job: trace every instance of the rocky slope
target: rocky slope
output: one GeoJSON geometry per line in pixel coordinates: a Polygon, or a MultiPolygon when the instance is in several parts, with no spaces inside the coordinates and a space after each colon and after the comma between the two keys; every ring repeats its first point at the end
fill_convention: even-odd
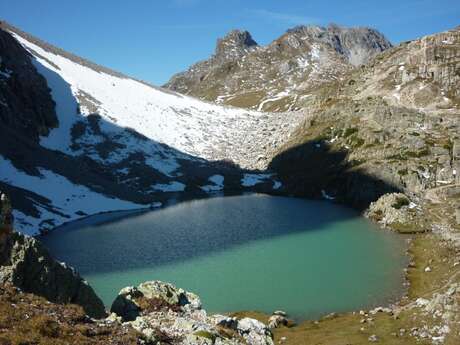
{"type": "Polygon", "coordinates": [[[302,99],[308,98],[311,90],[324,82],[338,79],[353,67],[366,63],[373,56],[391,47],[390,43],[380,32],[367,28],[348,28],[331,25],[327,27],[313,26],[300,26],[290,30],[267,46],[262,47],[257,45],[248,32],[235,30],[222,39],[218,40],[215,54],[209,59],[193,65],[186,71],[173,76],[165,87],[178,92],[223,104],[268,111],[297,110],[302,99]]]}
{"type": "MultiPolygon", "coordinates": [[[[265,113],[213,105],[148,85],[89,62],[39,40],[3,22],[0,27],[3,40],[0,82],[1,90],[0,163],[2,167],[0,175],[0,187],[11,195],[18,229],[33,235],[73,219],[98,212],[146,207],[153,203],[158,206],[171,193],[205,197],[209,192],[249,190],[260,181],[266,180],[273,187],[278,186],[269,175],[258,176],[258,170],[268,166],[268,156],[287,140],[289,133],[301,121],[302,114],[294,114],[287,124],[281,114],[265,113]]],[[[234,37],[244,46],[253,44],[249,39],[234,37]]]]}

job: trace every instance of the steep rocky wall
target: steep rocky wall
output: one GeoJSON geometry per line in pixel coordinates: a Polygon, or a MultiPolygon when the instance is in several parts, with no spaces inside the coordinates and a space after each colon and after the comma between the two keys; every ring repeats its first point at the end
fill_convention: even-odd
{"type": "Polygon", "coordinates": [[[417,53],[409,57],[409,62],[419,67],[415,72],[408,71],[406,78],[411,79],[419,77],[425,79],[431,79],[436,82],[447,92],[456,97],[460,96],[460,51],[459,47],[460,43],[460,30],[452,30],[452,31],[425,37],[420,40],[410,44],[414,46],[412,49],[417,49],[417,53]]]}

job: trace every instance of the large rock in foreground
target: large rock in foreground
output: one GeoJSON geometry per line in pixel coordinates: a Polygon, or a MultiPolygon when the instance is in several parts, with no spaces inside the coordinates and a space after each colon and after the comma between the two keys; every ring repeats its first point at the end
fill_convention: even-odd
{"type": "Polygon", "coordinates": [[[122,289],[112,305],[112,317],[128,324],[141,333],[152,343],[163,342],[171,344],[233,344],[270,345],[274,344],[271,332],[266,325],[254,319],[246,318],[240,320],[221,315],[214,315],[208,316],[205,310],[201,308],[201,302],[198,296],[192,293],[176,287],[171,284],[158,281],[150,281],[141,284],[137,287],[129,287],[122,289]]]}
{"type": "Polygon", "coordinates": [[[65,304],[70,303],[82,306],[86,313],[90,316],[96,318],[100,318],[105,317],[106,313],[103,303],[97,296],[92,288],[79,275],[74,269],[53,259],[40,242],[33,238],[17,233],[12,233],[7,242],[6,247],[7,259],[0,263],[0,282],[4,283],[9,282],[24,291],[44,297],[52,302],[65,304]]]}
{"type": "Polygon", "coordinates": [[[24,291],[44,297],[52,302],[67,304],[69,303],[81,305],[89,316],[96,318],[104,318],[106,314],[104,306],[93,290],[78,274],[74,269],[54,260],[40,242],[35,239],[12,231],[12,222],[11,209],[8,198],[0,192],[1,206],[0,241],[0,283],[10,283],[24,291]]]}

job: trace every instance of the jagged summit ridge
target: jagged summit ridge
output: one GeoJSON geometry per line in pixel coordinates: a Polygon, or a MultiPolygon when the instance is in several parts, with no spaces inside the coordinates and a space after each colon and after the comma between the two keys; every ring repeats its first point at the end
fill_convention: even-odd
{"type": "Polygon", "coordinates": [[[282,111],[297,109],[300,98],[309,94],[309,90],[325,82],[338,79],[349,70],[368,61],[375,55],[391,47],[391,43],[377,30],[366,28],[349,28],[332,25],[326,27],[309,25],[294,27],[266,46],[258,46],[247,31],[232,31],[225,38],[218,40],[215,54],[208,59],[194,64],[186,71],[174,75],[165,87],[178,92],[223,104],[269,111],[282,111]]]}

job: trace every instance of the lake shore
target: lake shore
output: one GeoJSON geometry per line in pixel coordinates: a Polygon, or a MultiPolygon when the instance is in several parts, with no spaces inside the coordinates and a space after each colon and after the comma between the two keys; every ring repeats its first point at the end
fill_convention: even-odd
{"type": "MultiPolygon", "coordinates": [[[[413,235],[409,250],[410,262],[406,270],[406,278],[409,285],[407,292],[400,301],[390,306],[383,305],[384,309],[361,310],[345,313],[334,313],[317,320],[311,320],[279,328],[273,330],[275,343],[290,345],[311,344],[342,344],[345,340],[350,344],[369,344],[373,339],[377,339],[378,343],[387,345],[426,344],[441,343],[454,345],[460,331],[458,324],[453,327],[451,323],[446,327],[449,310],[456,310],[458,301],[452,298],[452,287],[460,287],[460,265],[458,264],[459,250],[453,243],[445,240],[435,234],[419,234],[413,235]],[[386,311],[387,306],[391,311],[386,311]]],[[[266,323],[271,315],[250,311],[232,313],[237,317],[252,317],[266,323]]]]}
{"type": "Polygon", "coordinates": [[[222,313],[249,307],[268,312],[275,308],[283,308],[298,320],[318,317],[333,311],[345,311],[364,306],[370,307],[395,301],[404,295],[402,270],[407,261],[404,255],[405,246],[396,235],[380,229],[351,209],[324,201],[311,201],[294,198],[276,197],[259,194],[209,199],[184,203],[147,213],[104,214],[71,224],[43,238],[43,242],[55,257],[75,267],[94,287],[108,307],[120,289],[128,285],[135,285],[147,280],[161,280],[197,293],[202,298],[206,311],[222,313]],[[336,294],[336,285],[342,293],[336,294]],[[104,253],[118,253],[116,256],[104,253]]]}

